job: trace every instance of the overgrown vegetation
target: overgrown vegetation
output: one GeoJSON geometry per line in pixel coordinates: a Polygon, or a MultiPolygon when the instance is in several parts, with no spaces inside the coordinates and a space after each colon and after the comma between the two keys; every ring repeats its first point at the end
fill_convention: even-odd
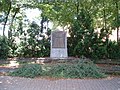
{"type": "Polygon", "coordinates": [[[4,59],[8,57],[9,49],[7,37],[3,36],[0,36],[0,59],[4,59]]]}
{"type": "Polygon", "coordinates": [[[24,65],[20,68],[15,71],[10,73],[10,75],[15,76],[26,77],[33,78],[39,76],[41,76],[43,72],[41,65],[37,64],[28,64],[24,65]]]}
{"type": "Polygon", "coordinates": [[[15,76],[29,77],[32,78],[38,76],[47,76],[61,78],[87,78],[85,77],[90,78],[101,78],[105,77],[105,73],[104,75],[97,66],[91,62],[82,62],[78,61],[77,63],[71,64],[64,63],[58,64],[47,66],[35,64],[32,64],[23,66],[17,70],[11,73],[10,74],[10,75],[15,76]]]}
{"type": "MultiPolygon", "coordinates": [[[[49,56],[50,50],[50,45],[49,38],[50,40],[49,36],[50,34],[49,32],[48,34],[49,31],[50,33],[50,28],[48,31],[47,33],[44,33],[43,33],[39,30],[41,30],[41,27],[34,22],[32,22],[27,30],[26,34],[25,31],[26,30],[21,30],[21,32],[14,32],[20,35],[19,36],[23,35],[22,36],[20,39],[20,42],[17,47],[15,51],[15,53],[13,53],[13,55],[21,57],[40,57],[49,56]]],[[[18,26],[21,27],[23,26],[18,26]]],[[[16,37],[18,37],[17,35],[16,37]]]]}
{"type": "Polygon", "coordinates": [[[108,44],[108,51],[109,55],[108,53],[109,57],[109,58],[114,59],[120,59],[120,44],[118,44],[118,43],[114,41],[110,41],[108,44]]]}
{"type": "Polygon", "coordinates": [[[118,42],[108,40],[107,36],[111,34],[111,32],[105,31],[107,30],[103,28],[99,31],[101,32],[99,34],[98,31],[95,30],[92,24],[93,23],[93,19],[90,17],[89,13],[82,9],[80,13],[78,15],[76,21],[75,19],[70,30],[70,36],[72,36],[68,38],[68,45],[69,55],[74,56],[75,56],[79,57],[84,56],[88,58],[101,59],[108,59],[106,58],[113,59],[119,59],[120,57],[120,52],[118,51],[120,48],[119,43],[116,43],[118,42]]]}
{"type": "Polygon", "coordinates": [[[89,77],[94,78],[101,78],[106,76],[102,73],[101,72],[99,68],[94,64],[91,62],[77,62],[79,63],[71,64],[59,64],[55,65],[52,67],[51,68],[49,71],[49,74],[47,75],[54,77],[70,78],[87,78],[85,77],[91,78],[89,77]]]}

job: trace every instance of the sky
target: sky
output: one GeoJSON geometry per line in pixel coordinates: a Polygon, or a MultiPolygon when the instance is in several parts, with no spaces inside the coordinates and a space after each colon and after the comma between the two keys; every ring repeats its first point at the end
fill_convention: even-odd
{"type": "MultiPolygon", "coordinates": [[[[41,13],[42,12],[37,9],[28,9],[24,11],[26,12],[25,13],[27,17],[31,22],[34,21],[38,22],[38,19],[36,18],[40,17],[41,13]]],[[[40,22],[40,21],[39,20],[39,22],[40,22]]]]}
{"type": "MultiPolygon", "coordinates": [[[[40,25],[40,16],[42,12],[38,9],[28,9],[24,12],[26,12],[27,19],[28,18],[31,22],[34,21],[39,25],[40,25]]],[[[51,30],[53,26],[53,23],[51,22],[49,22],[48,26],[51,30]]],[[[45,22],[45,24],[46,24],[46,23],[45,22]]]]}

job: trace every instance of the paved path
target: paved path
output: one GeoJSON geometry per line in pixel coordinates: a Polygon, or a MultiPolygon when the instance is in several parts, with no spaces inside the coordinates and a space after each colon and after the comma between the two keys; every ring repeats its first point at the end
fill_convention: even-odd
{"type": "Polygon", "coordinates": [[[0,76],[0,90],[120,90],[120,78],[116,77],[112,78],[100,79],[63,79],[65,80],[61,79],[57,80],[43,79],[35,78],[37,79],[32,79],[24,78],[16,77],[4,76],[0,76]]]}

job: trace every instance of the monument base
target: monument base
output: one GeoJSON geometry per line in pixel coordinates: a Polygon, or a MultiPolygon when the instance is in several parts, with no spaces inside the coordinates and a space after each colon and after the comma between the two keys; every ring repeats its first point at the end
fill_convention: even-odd
{"type": "Polygon", "coordinates": [[[52,48],[50,58],[61,59],[68,58],[67,49],[68,48],[62,48],[64,49],[60,48],[52,48]]]}

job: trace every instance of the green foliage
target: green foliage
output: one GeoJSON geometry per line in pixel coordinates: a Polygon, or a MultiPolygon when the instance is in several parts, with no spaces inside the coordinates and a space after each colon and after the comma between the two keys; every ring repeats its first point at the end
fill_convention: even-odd
{"type": "Polygon", "coordinates": [[[16,76],[26,77],[33,78],[39,76],[48,76],[52,77],[65,78],[87,78],[85,77],[94,78],[101,78],[105,77],[105,73],[104,75],[97,66],[91,62],[83,62],[79,61],[73,64],[66,64],[68,63],[60,64],[51,65],[45,66],[47,65],[42,66],[38,64],[30,64],[24,65],[20,68],[15,71],[10,73],[9,75],[16,76]]]}
{"type": "Polygon", "coordinates": [[[4,36],[0,36],[0,59],[3,59],[8,57],[9,50],[8,41],[6,37],[4,36]]]}
{"type": "Polygon", "coordinates": [[[115,42],[109,41],[108,46],[108,54],[110,59],[120,59],[120,47],[119,43],[118,43],[114,41],[115,42]]]}
{"type": "Polygon", "coordinates": [[[85,0],[81,1],[77,0],[75,3],[73,0],[69,0],[66,2],[68,3],[55,1],[54,3],[48,3],[38,4],[38,8],[40,8],[45,16],[47,17],[54,22],[54,21],[58,21],[59,23],[60,24],[64,26],[70,25],[71,29],[70,28],[70,33],[71,37],[68,40],[68,45],[69,55],[74,56],[79,56],[79,57],[83,55],[83,56],[91,58],[109,58],[108,46],[107,47],[108,39],[108,35],[110,35],[112,31],[111,28],[112,27],[119,27],[119,12],[118,14],[119,9],[118,4],[119,6],[120,2],[119,0],[85,0]],[[101,28],[100,33],[95,32],[95,28],[101,28]],[[64,13],[65,12],[67,13],[64,13]]]}
{"type": "Polygon", "coordinates": [[[106,56],[106,51],[105,44],[106,46],[105,42],[102,41],[102,39],[106,36],[106,32],[103,30],[102,29],[100,35],[96,32],[95,31],[92,25],[93,19],[91,19],[90,15],[83,9],[82,9],[79,15],[78,15],[76,20],[74,21],[71,29],[70,32],[71,37],[68,40],[69,53],[73,53],[70,55],[79,56],[77,57],[84,56],[90,58],[99,58],[99,57],[101,58],[106,57],[105,54],[106,56]],[[104,56],[102,57],[100,56],[104,56]]]}
{"type": "Polygon", "coordinates": [[[40,27],[35,23],[31,23],[31,24],[28,30],[27,29],[27,33],[24,32],[24,31],[20,33],[25,36],[21,38],[21,40],[20,44],[19,44],[17,49],[16,49],[15,53],[17,56],[30,57],[39,57],[48,56],[50,51],[50,45],[49,38],[49,34],[48,32],[51,30],[48,30],[47,34],[46,33],[47,38],[46,39],[45,34],[41,33],[40,27]]]}
{"type": "Polygon", "coordinates": [[[20,68],[15,71],[10,73],[11,76],[18,76],[30,78],[35,78],[33,77],[40,76],[41,75],[43,71],[42,72],[42,67],[38,64],[26,64],[28,65],[24,65],[20,68]]]}
{"type": "Polygon", "coordinates": [[[50,70],[46,73],[49,73],[47,75],[54,77],[70,78],[85,78],[85,77],[100,78],[105,77],[105,75],[104,74],[100,72],[100,70],[96,65],[91,62],[82,62],[78,61],[77,63],[73,64],[59,64],[52,66],[50,70]]]}
{"type": "MultiPolygon", "coordinates": [[[[69,55],[72,56],[79,56],[77,57],[84,56],[90,58],[119,58],[119,49],[119,45],[115,44],[111,42],[109,43],[107,39],[108,35],[113,31],[110,29],[118,27],[117,28],[119,29],[120,23],[119,17],[119,13],[120,7],[118,7],[120,4],[120,0],[81,0],[83,1],[78,0],[74,2],[73,0],[68,0],[64,2],[57,0],[52,1],[54,2],[48,2],[45,0],[45,2],[40,2],[36,0],[22,0],[18,1],[14,0],[1,0],[0,3],[1,7],[0,10],[1,14],[0,15],[0,22],[4,22],[3,34],[4,34],[5,26],[8,22],[9,21],[10,22],[9,33],[8,38],[9,36],[9,42],[10,52],[9,57],[19,56],[26,57],[38,57],[49,56],[50,52],[50,34],[43,33],[43,30],[47,27],[44,27],[44,23],[49,23],[47,22],[51,21],[56,24],[56,22],[60,25],[64,27],[68,26],[68,28],[70,32],[70,36],[71,36],[68,40],[68,45],[69,55]],[[39,26],[35,23],[30,23],[25,14],[23,11],[27,8],[28,9],[35,8],[39,8],[42,13],[40,18],[42,18],[40,22],[41,26],[39,26]],[[102,28],[99,33],[95,31],[95,28],[102,28]],[[16,38],[20,38],[20,43],[16,44],[16,38]],[[27,28],[28,24],[30,24],[29,27],[28,26],[27,28]],[[42,39],[37,39],[40,38],[42,39]]],[[[46,29],[47,33],[51,31],[52,30],[46,29]]],[[[6,52],[5,57],[7,57],[8,53],[9,52],[6,52]]],[[[0,52],[0,53],[4,53],[5,52],[0,52]]]]}
{"type": "Polygon", "coordinates": [[[92,46],[92,50],[93,50],[90,55],[91,55],[92,58],[97,59],[101,59],[101,58],[103,59],[108,58],[107,54],[108,56],[107,48],[106,44],[101,45],[97,44],[92,46]]]}

